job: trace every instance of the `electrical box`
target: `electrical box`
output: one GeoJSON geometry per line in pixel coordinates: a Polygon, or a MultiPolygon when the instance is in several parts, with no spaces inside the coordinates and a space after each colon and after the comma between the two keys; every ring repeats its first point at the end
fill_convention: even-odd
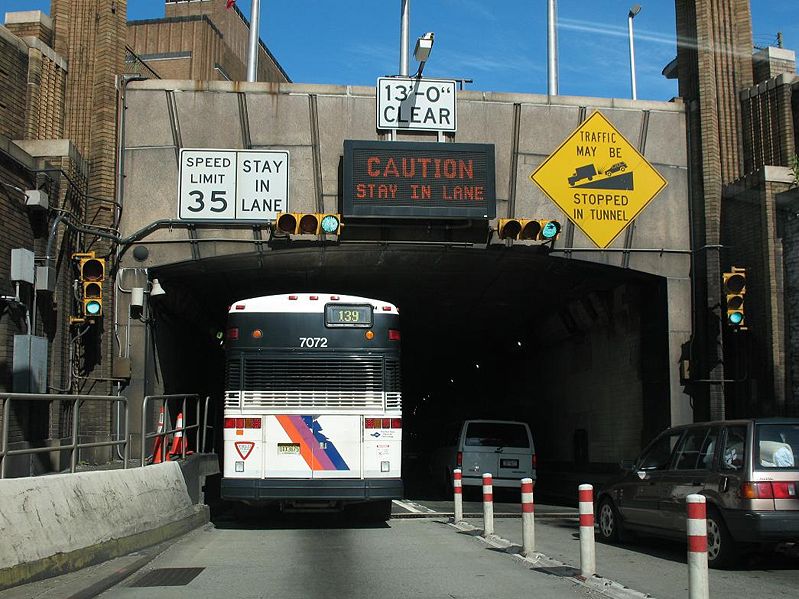
{"type": "Polygon", "coordinates": [[[43,190],[25,190],[26,200],[26,206],[33,209],[46,210],[49,206],[49,197],[43,190]]]}
{"type": "Polygon", "coordinates": [[[34,276],[35,272],[34,261],[34,253],[27,249],[21,248],[11,249],[11,261],[10,278],[12,282],[26,282],[30,284],[34,284],[34,276]]]}
{"type": "Polygon", "coordinates": [[[30,335],[15,335],[13,350],[12,388],[14,393],[47,393],[48,365],[48,338],[30,335]]]}
{"type": "Polygon", "coordinates": [[[35,289],[40,292],[55,292],[57,277],[56,269],[51,266],[36,266],[36,280],[35,289]]]}

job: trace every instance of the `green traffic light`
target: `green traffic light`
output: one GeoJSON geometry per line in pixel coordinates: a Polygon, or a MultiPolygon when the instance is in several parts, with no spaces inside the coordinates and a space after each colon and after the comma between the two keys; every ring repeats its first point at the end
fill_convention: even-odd
{"type": "Polygon", "coordinates": [[[559,233],[561,228],[560,224],[556,221],[548,221],[544,226],[541,233],[542,237],[547,240],[555,238],[559,233]]]}
{"type": "Polygon", "coordinates": [[[101,308],[101,304],[96,301],[90,301],[85,304],[85,309],[88,315],[99,315],[101,308]]]}
{"type": "Polygon", "coordinates": [[[732,312],[728,314],[728,320],[730,324],[735,325],[740,325],[743,320],[743,314],[739,312],[732,312]]]}
{"type": "Polygon", "coordinates": [[[339,221],[336,217],[331,215],[327,215],[322,219],[321,224],[321,228],[323,232],[328,233],[333,233],[337,231],[340,225],[339,221]]]}

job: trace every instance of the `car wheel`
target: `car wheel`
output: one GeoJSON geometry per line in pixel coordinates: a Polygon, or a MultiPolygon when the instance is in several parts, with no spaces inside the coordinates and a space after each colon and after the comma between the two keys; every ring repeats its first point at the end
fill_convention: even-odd
{"type": "Polygon", "coordinates": [[[737,560],[740,553],[738,545],[732,537],[718,511],[713,508],[709,508],[707,512],[707,524],[708,562],[709,568],[724,568],[733,565],[737,560]]]}
{"type": "Polygon", "coordinates": [[[601,540],[608,542],[619,542],[622,538],[621,529],[621,524],[618,512],[611,499],[605,496],[600,503],[598,511],[598,527],[601,540]]]}

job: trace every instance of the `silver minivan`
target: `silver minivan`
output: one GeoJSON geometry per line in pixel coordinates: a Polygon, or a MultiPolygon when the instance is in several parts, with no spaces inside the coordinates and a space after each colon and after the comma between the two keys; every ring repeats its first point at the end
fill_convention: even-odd
{"type": "Polygon", "coordinates": [[[536,462],[534,442],[528,425],[524,422],[500,420],[467,420],[445,431],[442,445],[434,451],[431,457],[431,467],[434,478],[438,481],[440,488],[451,489],[452,471],[456,468],[462,468],[462,483],[464,487],[476,487],[482,485],[482,474],[487,473],[492,474],[494,488],[520,488],[521,478],[536,478],[536,462]]]}
{"type": "Polygon", "coordinates": [[[619,478],[603,488],[597,495],[597,518],[599,537],[607,541],[620,541],[630,531],[681,539],[686,537],[686,495],[695,493],[705,495],[707,503],[708,562],[712,568],[732,565],[743,549],[774,546],[782,542],[799,542],[799,420],[770,418],[697,423],[671,428],[663,432],[648,445],[636,461],[628,466],[619,478]]]}

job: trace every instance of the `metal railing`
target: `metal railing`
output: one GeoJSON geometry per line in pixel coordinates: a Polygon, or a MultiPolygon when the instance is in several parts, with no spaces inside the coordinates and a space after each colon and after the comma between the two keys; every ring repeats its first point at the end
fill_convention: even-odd
{"type": "Polygon", "coordinates": [[[80,449],[124,445],[123,467],[128,468],[129,450],[128,441],[129,437],[128,420],[129,410],[128,399],[124,396],[64,395],[16,393],[0,393],[0,404],[3,410],[2,436],[0,438],[0,479],[5,478],[6,466],[6,458],[10,456],[46,453],[53,453],[67,450],[71,450],[70,467],[70,472],[74,474],[79,458],[80,449]],[[55,447],[46,447],[8,450],[8,443],[10,423],[10,407],[13,401],[21,401],[72,402],[72,444],[55,447]],[[80,427],[80,409],[83,402],[122,402],[125,407],[125,423],[124,438],[120,440],[105,441],[86,443],[79,443],[80,427]]]}
{"type": "Polygon", "coordinates": [[[186,431],[198,429],[195,441],[195,450],[198,454],[205,449],[208,412],[209,396],[206,396],[202,412],[200,408],[201,397],[197,394],[171,394],[169,395],[151,395],[144,398],[142,406],[141,433],[141,450],[140,457],[142,466],[147,465],[147,446],[150,439],[160,438],[162,448],[168,453],[166,446],[168,435],[180,433],[186,442],[181,443],[181,458],[185,458],[186,453],[187,440],[186,431]],[[148,409],[149,401],[160,401],[165,414],[165,430],[147,433],[148,409]],[[169,419],[169,409],[170,402],[178,399],[181,403],[180,412],[183,416],[183,426],[172,429],[169,419]],[[195,399],[195,416],[196,420],[195,424],[188,425],[187,400],[195,399]],[[201,432],[200,420],[201,413],[203,421],[201,432]]]}

